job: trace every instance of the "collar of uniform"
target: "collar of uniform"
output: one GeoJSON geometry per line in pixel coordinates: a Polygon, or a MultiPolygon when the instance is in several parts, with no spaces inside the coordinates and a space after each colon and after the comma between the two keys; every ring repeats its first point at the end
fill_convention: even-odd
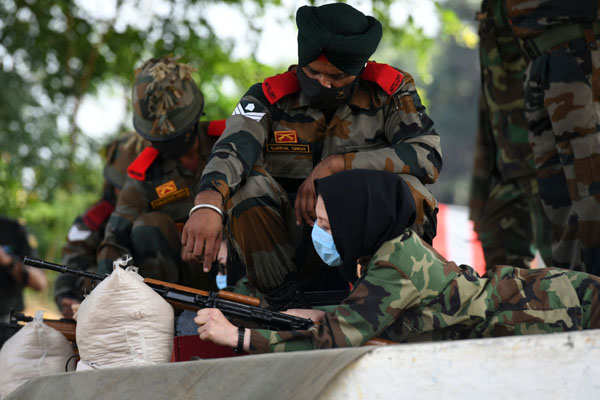
{"type": "Polygon", "coordinates": [[[349,103],[348,103],[351,107],[355,107],[366,110],[371,110],[369,109],[380,107],[383,102],[379,99],[373,86],[370,82],[363,80],[358,77],[358,83],[356,89],[354,90],[349,103]]]}
{"type": "Polygon", "coordinates": [[[290,98],[290,105],[292,109],[307,108],[310,106],[309,100],[301,90],[299,91],[298,91],[294,97],[290,98]]]}

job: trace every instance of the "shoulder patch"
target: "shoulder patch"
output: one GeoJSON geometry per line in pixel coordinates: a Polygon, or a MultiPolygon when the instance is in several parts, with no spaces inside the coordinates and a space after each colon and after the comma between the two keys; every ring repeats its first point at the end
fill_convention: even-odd
{"type": "Polygon", "coordinates": [[[273,104],[288,95],[299,91],[300,87],[298,81],[295,71],[289,71],[285,73],[276,75],[265,79],[262,84],[262,88],[263,92],[270,104],[273,104]]]}
{"type": "Polygon", "coordinates": [[[404,76],[401,72],[389,65],[369,61],[365,69],[360,76],[361,79],[373,82],[380,86],[388,95],[392,95],[398,89],[404,78],[404,76]]]}
{"type": "Polygon", "coordinates": [[[111,215],[115,208],[113,204],[106,200],[102,200],[90,208],[83,217],[83,220],[86,226],[95,231],[99,229],[102,225],[109,217],[111,215]]]}
{"type": "Polygon", "coordinates": [[[226,120],[222,119],[224,120],[216,120],[210,121],[209,125],[208,126],[207,133],[209,136],[216,137],[220,136],[222,134],[226,127],[226,120]]]}
{"type": "Polygon", "coordinates": [[[156,148],[150,146],[150,147],[145,148],[129,166],[127,169],[128,175],[132,178],[137,180],[144,181],[146,177],[146,172],[158,156],[159,152],[156,148]]]}

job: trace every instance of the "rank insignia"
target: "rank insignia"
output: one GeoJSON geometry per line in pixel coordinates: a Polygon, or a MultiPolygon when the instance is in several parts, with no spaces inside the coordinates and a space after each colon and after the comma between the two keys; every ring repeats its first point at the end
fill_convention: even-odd
{"type": "Polygon", "coordinates": [[[275,143],[277,144],[294,143],[298,143],[298,139],[297,132],[294,130],[288,130],[284,131],[275,131],[274,134],[275,143]]]}
{"type": "Polygon", "coordinates": [[[160,208],[165,205],[171,203],[190,197],[190,189],[188,187],[170,192],[164,196],[154,200],[150,203],[152,209],[156,209],[160,208]]]}
{"type": "Polygon", "coordinates": [[[177,187],[174,181],[172,180],[156,187],[155,189],[157,194],[159,198],[162,198],[168,195],[173,192],[177,191],[177,187]]]}

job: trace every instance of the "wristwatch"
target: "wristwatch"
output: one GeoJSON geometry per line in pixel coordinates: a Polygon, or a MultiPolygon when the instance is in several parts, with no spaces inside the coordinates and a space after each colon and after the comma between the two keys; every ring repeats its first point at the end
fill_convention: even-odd
{"type": "Polygon", "coordinates": [[[234,352],[238,354],[243,352],[244,339],[245,333],[245,328],[243,327],[238,327],[238,340],[237,345],[233,350],[234,352]]]}

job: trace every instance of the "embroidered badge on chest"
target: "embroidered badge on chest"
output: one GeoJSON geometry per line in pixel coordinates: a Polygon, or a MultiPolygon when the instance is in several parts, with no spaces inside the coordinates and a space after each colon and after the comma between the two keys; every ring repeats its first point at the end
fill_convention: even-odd
{"type": "Polygon", "coordinates": [[[285,131],[274,131],[274,139],[276,144],[293,143],[298,143],[298,139],[297,132],[294,130],[287,130],[285,131]]]}
{"type": "Polygon", "coordinates": [[[157,194],[159,198],[162,198],[176,191],[177,191],[177,187],[174,181],[172,180],[156,187],[155,189],[157,194]]]}
{"type": "Polygon", "coordinates": [[[267,152],[276,153],[295,153],[310,154],[311,152],[309,144],[284,144],[268,143],[266,150],[267,152]]]}

